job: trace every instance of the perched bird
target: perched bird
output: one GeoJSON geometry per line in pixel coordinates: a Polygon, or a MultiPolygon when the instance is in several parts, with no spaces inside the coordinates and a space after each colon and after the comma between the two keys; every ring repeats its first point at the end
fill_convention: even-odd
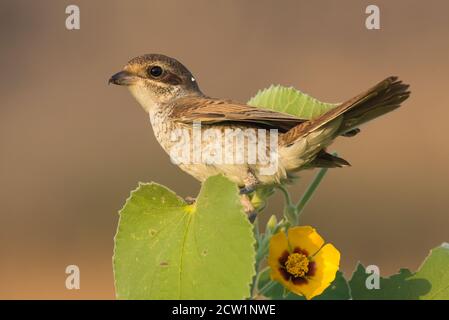
{"type": "Polygon", "coordinates": [[[196,80],[188,69],[175,59],[159,54],[148,54],[134,58],[127,63],[123,70],[115,74],[109,79],[109,83],[126,86],[149,115],[156,138],[165,151],[169,153],[176,143],[171,134],[177,129],[182,129],[192,136],[194,123],[201,123],[201,130],[215,128],[221,135],[226,135],[226,129],[248,128],[261,129],[277,129],[277,151],[278,161],[272,174],[262,174],[260,164],[247,162],[239,163],[179,163],[180,168],[202,182],[211,175],[222,174],[239,185],[243,193],[252,192],[258,185],[275,185],[290,179],[298,170],[316,167],[342,167],[350,164],[345,160],[324,151],[338,136],[353,136],[358,133],[360,125],[399,107],[402,102],[409,97],[408,85],[404,84],[395,77],[389,77],[368,90],[311,120],[303,119],[290,115],[226,100],[211,98],[202,93],[196,80]]]}

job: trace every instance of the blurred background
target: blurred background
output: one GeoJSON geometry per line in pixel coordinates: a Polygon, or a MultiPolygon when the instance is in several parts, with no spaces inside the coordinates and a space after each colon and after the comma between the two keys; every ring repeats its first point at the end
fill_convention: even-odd
{"type": "MultiPolygon", "coordinates": [[[[107,85],[107,79],[133,57],[145,53],[163,53],[181,60],[195,75],[203,91],[209,95],[245,102],[260,89],[276,83],[296,87],[323,101],[336,102],[350,98],[390,75],[397,75],[411,85],[412,95],[401,109],[365,126],[356,138],[340,138],[331,148],[351,163],[352,167],[330,171],[304,213],[302,223],[312,225],[342,252],[342,270],[349,276],[357,261],[379,265],[382,275],[390,275],[403,266],[415,270],[431,248],[449,240],[448,190],[449,166],[448,120],[449,116],[449,3],[445,1],[274,1],[196,1],[45,1],[1,0],[0,19],[0,298],[110,299],[115,298],[111,259],[119,209],[138,182],[158,181],[184,196],[196,196],[200,184],[173,165],[154,139],[148,117],[125,88],[107,85]],[[70,31],[65,28],[65,7],[70,4],[79,5],[81,13],[81,30],[70,31]],[[381,30],[365,29],[365,8],[370,4],[379,5],[381,12],[381,30]],[[65,268],[71,264],[79,265],[81,272],[81,290],[67,290],[65,268]]],[[[295,197],[299,196],[315,172],[306,172],[291,191],[295,197]]],[[[275,195],[264,215],[282,212],[282,197],[275,195]]]]}

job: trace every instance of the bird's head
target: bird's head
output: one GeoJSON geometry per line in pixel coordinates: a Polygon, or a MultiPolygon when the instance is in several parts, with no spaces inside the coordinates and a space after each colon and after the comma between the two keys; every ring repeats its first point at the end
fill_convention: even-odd
{"type": "Polygon", "coordinates": [[[120,85],[127,86],[133,95],[144,108],[145,110],[150,111],[153,107],[162,105],[181,97],[192,95],[202,95],[202,94],[195,79],[188,69],[177,60],[161,54],[146,54],[132,59],[127,63],[123,70],[115,74],[109,79],[109,83],[120,85]]]}

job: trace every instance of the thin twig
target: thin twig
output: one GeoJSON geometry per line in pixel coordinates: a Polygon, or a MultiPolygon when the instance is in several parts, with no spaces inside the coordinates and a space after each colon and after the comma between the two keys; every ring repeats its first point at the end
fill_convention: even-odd
{"type": "MultiPolygon", "coordinates": [[[[303,210],[308,202],[309,202],[317,188],[326,174],[328,170],[328,168],[323,168],[319,170],[319,171],[315,176],[311,183],[308,187],[299,201],[296,206],[296,222],[298,225],[299,221],[299,218],[303,210]]],[[[333,153],[334,156],[338,155],[335,153],[333,153]]]]}

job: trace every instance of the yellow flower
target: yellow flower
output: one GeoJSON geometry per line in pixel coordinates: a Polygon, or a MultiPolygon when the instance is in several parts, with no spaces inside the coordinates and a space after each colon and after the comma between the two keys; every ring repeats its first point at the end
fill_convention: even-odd
{"type": "Polygon", "coordinates": [[[270,243],[268,262],[271,269],[271,279],[279,282],[289,290],[299,295],[302,295],[309,299],[321,294],[330,284],[334,280],[339,267],[340,253],[332,244],[325,244],[323,239],[310,225],[288,228],[288,236],[282,231],[272,236],[270,243]]]}

